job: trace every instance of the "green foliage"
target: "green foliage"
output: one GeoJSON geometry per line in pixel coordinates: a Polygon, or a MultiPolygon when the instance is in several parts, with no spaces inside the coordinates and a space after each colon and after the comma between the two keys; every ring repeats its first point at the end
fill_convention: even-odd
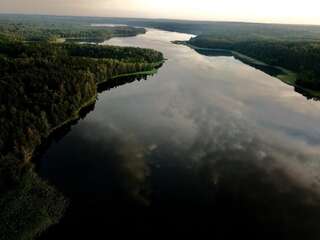
{"type": "Polygon", "coordinates": [[[133,36],[144,33],[146,29],[126,26],[107,27],[92,27],[90,21],[75,21],[74,18],[52,17],[43,17],[11,15],[0,15],[0,39],[3,37],[16,41],[41,41],[56,42],[61,38],[73,41],[79,41],[102,42],[115,36],[120,37],[133,36]]]}
{"type": "Polygon", "coordinates": [[[197,35],[208,35],[215,36],[216,39],[228,39],[240,41],[255,40],[272,40],[295,41],[320,41],[320,26],[312,25],[298,25],[276,24],[247,23],[243,22],[226,22],[204,21],[171,20],[161,20],[157,19],[153,20],[148,19],[122,19],[117,22],[136,26],[151,27],[171,31],[194,34],[197,35]]]}
{"type": "Polygon", "coordinates": [[[263,40],[259,39],[251,40],[233,40],[230,38],[220,38],[213,35],[206,35],[208,34],[192,38],[189,42],[193,45],[199,47],[208,48],[225,49],[241,53],[271,65],[282,67],[290,70],[296,72],[298,76],[296,84],[303,87],[315,90],[320,90],[320,42],[291,41],[275,40],[263,40]]]}
{"type": "Polygon", "coordinates": [[[68,119],[78,109],[96,96],[96,83],[107,81],[115,76],[125,74],[153,70],[156,62],[160,62],[163,58],[161,53],[151,50],[136,48],[109,47],[64,45],[41,43],[9,43],[0,45],[0,72],[0,101],[1,105],[0,150],[4,153],[10,152],[14,149],[18,152],[28,153],[41,142],[41,138],[47,137],[51,129],[68,119]]]}
{"type": "Polygon", "coordinates": [[[103,58],[114,59],[128,63],[130,62],[133,63],[142,62],[151,63],[163,61],[163,57],[162,53],[155,51],[151,49],[147,49],[127,47],[123,47],[109,46],[107,47],[103,46],[81,45],[83,46],[77,45],[65,45],[70,55],[74,56],[83,57],[99,58],[99,59],[103,58]]]}
{"type": "Polygon", "coordinates": [[[0,207],[1,211],[0,218],[0,231],[2,240],[17,240],[15,239],[29,240],[33,239],[45,230],[52,224],[56,224],[61,217],[62,217],[67,203],[62,195],[53,188],[48,185],[36,175],[36,174],[29,170],[21,176],[15,188],[4,195],[0,200],[0,207]]]}
{"type": "Polygon", "coordinates": [[[79,110],[90,102],[95,101],[97,94],[97,84],[110,81],[116,76],[138,72],[152,71],[163,59],[162,53],[151,50],[136,48],[107,47],[65,44],[56,44],[44,42],[32,43],[25,43],[8,39],[0,40],[0,214],[0,237],[5,240],[22,239],[32,239],[43,231],[49,226],[58,222],[64,211],[66,203],[60,193],[37,177],[28,163],[35,149],[51,132],[69,119],[76,118],[79,110]]]}

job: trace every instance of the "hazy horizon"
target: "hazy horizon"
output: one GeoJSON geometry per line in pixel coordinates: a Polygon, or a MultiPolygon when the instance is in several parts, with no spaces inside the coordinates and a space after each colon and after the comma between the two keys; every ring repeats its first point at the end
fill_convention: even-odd
{"type": "Polygon", "coordinates": [[[112,17],[149,18],[175,19],[190,20],[217,21],[252,22],[269,23],[298,24],[305,24],[320,25],[320,14],[318,14],[320,3],[314,0],[296,1],[290,1],[286,0],[282,1],[270,0],[267,2],[258,2],[251,0],[244,0],[240,1],[230,0],[223,1],[213,0],[163,0],[161,1],[149,0],[80,0],[76,1],[72,0],[2,0],[0,3],[0,13],[19,14],[34,14],[72,16],[112,17]]]}

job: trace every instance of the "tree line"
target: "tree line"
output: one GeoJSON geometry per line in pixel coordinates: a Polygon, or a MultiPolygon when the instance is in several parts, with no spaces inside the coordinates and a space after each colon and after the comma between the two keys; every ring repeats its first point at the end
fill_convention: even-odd
{"type": "Polygon", "coordinates": [[[261,39],[257,39],[235,40],[231,38],[219,37],[210,34],[208,35],[201,35],[190,40],[189,43],[197,47],[221,49],[225,49],[241,53],[271,65],[282,67],[293,71],[297,73],[296,85],[313,90],[320,90],[320,42],[316,41],[296,41],[261,39]]]}
{"type": "Polygon", "coordinates": [[[36,147],[57,127],[69,119],[77,117],[77,113],[82,107],[95,101],[97,94],[97,83],[112,82],[114,77],[123,74],[154,70],[163,60],[163,55],[159,52],[147,49],[114,47],[90,45],[54,44],[43,42],[29,43],[9,40],[3,36],[0,40],[0,213],[0,234],[5,239],[31,239],[49,226],[57,222],[64,212],[66,201],[60,193],[43,181],[33,172],[28,163],[36,147]]]}
{"type": "Polygon", "coordinates": [[[56,42],[60,39],[75,41],[102,42],[113,37],[125,37],[134,36],[147,32],[144,28],[125,26],[113,26],[115,27],[106,26],[96,27],[91,25],[90,22],[78,22],[67,19],[58,21],[50,20],[48,22],[47,18],[37,19],[36,21],[32,21],[32,17],[27,16],[23,18],[22,16],[18,17],[10,16],[12,17],[4,17],[0,15],[0,37],[10,38],[12,40],[27,41],[31,41],[35,42],[42,41],[56,42]]]}

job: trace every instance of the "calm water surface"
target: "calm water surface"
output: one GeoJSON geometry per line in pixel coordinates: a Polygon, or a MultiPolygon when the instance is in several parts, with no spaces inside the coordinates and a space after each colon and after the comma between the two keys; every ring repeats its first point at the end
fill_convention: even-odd
{"type": "Polygon", "coordinates": [[[115,38],[104,44],[152,48],[163,52],[168,60],[158,73],[144,81],[136,81],[101,93],[93,111],[75,125],[61,138],[52,142],[37,166],[39,174],[63,192],[70,200],[70,206],[62,222],[49,230],[42,239],[65,239],[69,237],[86,237],[90,239],[113,239],[128,234],[150,239],[160,236],[184,236],[194,234],[199,239],[206,235],[213,239],[232,239],[242,237],[249,239],[320,239],[320,102],[308,100],[280,81],[229,56],[219,57],[202,55],[185,46],[170,44],[171,40],[188,40],[191,35],[154,30],[149,30],[147,34],[129,38],[115,38]]]}

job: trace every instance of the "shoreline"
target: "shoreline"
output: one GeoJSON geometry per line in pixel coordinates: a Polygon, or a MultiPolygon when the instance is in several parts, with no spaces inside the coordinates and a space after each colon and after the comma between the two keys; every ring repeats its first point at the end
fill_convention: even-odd
{"type": "Polygon", "coordinates": [[[37,148],[42,145],[42,143],[46,141],[54,132],[65,126],[78,119],[79,119],[81,110],[82,110],[86,107],[90,106],[90,105],[95,103],[97,99],[97,93],[96,95],[91,98],[91,99],[84,103],[68,118],[61,123],[56,126],[53,127],[49,130],[48,135],[41,139],[41,143],[37,146],[34,147],[34,149],[26,154],[27,156],[25,159],[25,164],[33,164],[33,162],[34,154],[37,148]]]}
{"type": "MultiPolygon", "coordinates": [[[[52,127],[49,131],[48,135],[44,138],[41,141],[40,145],[37,146],[31,151],[26,154],[27,156],[25,159],[25,164],[29,164],[33,162],[32,159],[34,158],[34,154],[37,148],[51,136],[54,132],[67,125],[74,121],[79,119],[80,115],[80,112],[85,108],[93,104],[97,101],[98,93],[96,93],[92,98],[84,103],[68,118],[56,126],[52,127]]],[[[107,80],[98,83],[97,81],[96,85],[97,87],[111,80],[115,80],[119,78],[126,77],[132,77],[144,75],[149,75],[156,74],[158,70],[158,68],[166,61],[164,60],[162,61],[154,64],[155,66],[153,70],[137,72],[130,73],[117,75],[107,80]]]]}
{"type": "MultiPolygon", "coordinates": [[[[94,96],[89,100],[80,106],[70,117],[60,124],[54,127],[49,131],[49,135],[45,138],[47,138],[55,131],[63,127],[71,122],[76,120],[79,119],[81,110],[82,110],[87,107],[96,102],[98,95],[98,93],[94,96]]],[[[97,83],[97,87],[102,84],[107,82],[118,78],[132,76],[132,77],[136,76],[145,75],[151,75],[148,73],[153,73],[153,74],[157,73],[157,69],[155,69],[148,71],[136,72],[132,73],[124,74],[117,75],[105,81],[97,83]]]]}
{"type": "Polygon", "coordinates": [[[262,67],[272,67],[282,72],[279,74],[272,76],[278,79],[284,83],[291,86],[303,91],[304,92],[314,98],[319,98],[320,96],[320,91],[318,91],[302,87],[296,84],[295,83],[297,79],[297,73],[294,72],[290,70],[277,66],[275,66],[269,65],[259,60],[250,57],[236,51],[234,51],[226,49],[205,48],[196,46],[191,44],[187,41],[172,41],[173,44],[183,45],[195,50],[212,51],[228,53],[244,63],[252,66],[253,67],[261,66],[262,67]]]}
{"type": "MultiPolygon", "coordinates": [[[[156,63],[153,63],[153,68],[152,70],[136,72],[124,74],[121,74],[111,77],[109,80],[125,77],[132,77],[136,76],[151,75],[156,74],[161,66],[163,64],[167,61],[166,60],[165,58],[164,60],[156,63]]],[[[105,81],[98,83],[98,85],[102,84],[108,81],[108,80],[106,81],[105,81]]]]}

